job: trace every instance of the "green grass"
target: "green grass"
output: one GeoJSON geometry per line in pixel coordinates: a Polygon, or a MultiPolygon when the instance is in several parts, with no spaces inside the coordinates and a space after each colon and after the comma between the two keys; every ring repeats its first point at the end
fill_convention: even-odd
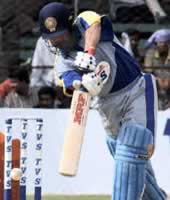
{"type": "MultiPolygon", "coordinates": [[[[85,196],[80,195],[82,196],[45,196],[41,199],[44,200],[110,200],[111,198],[110,196],[106,196],[102,195],[98,196],[94,195],[96,196],[92,195],[94,196],[89,195],[91,196],[83,195],[85,196]]],[[[34,198],[30,196],[29,198],[28,196],[28,200],[33,200],[34,198]]]]}

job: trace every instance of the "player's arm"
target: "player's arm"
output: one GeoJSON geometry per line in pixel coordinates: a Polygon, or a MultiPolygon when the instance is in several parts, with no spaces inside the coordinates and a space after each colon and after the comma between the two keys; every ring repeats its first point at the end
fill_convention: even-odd
{"type": "Polygon", "coordinates": [[[86,51],[90,54],[94,55],[95,53],[96,48],[98,43],[100,39],[101,29],[101,16],[95,12],[91,11],[84,11],[78,16],[76,21],[75,22],[78,27],[85,38],[84,51],[86,51]]]}
{"type": "Polygon", "coordinates": [[[101,27],[99,23],[96,23],[94,24],[88,28],[85,32],[85,45],[84,49],[86,53],[87,52],[90,54],[95,55],[97,45],[100,39],[101,27]]]}
{"type": "Polygon", "coordinates": [[[92,96],[97,96],[101,91],[104,85],[107,81],[110,75],[110,67],[109,63],[103,61],[98,64],[94,72],[92,72],[82,75],[77,71],[72,70],[72,71],[65,72],[60,78],[62,79],[64,91],[64,92],[67,96],[68,94],[72,95],[74,89],[78,89],[83,88],[92,96]]]}
{"type": "Polygon", "coordinates": [[[95,63],[95,58],[96,48],[99,42],[101,33],[101,16],[96,13],[92,11],[85,11],[78,16],[75,22],[76,27],[77,26],[81,33],[84,37],[84,52],[78,52],[77,56],[75,60],[75,65],[76,65],[81,69],[89,70],[94,71],[95,69],[96,61],[95,63]]]}

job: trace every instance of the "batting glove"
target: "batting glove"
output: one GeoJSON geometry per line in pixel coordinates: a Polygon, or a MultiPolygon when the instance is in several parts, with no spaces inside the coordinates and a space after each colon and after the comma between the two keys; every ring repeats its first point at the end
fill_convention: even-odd
{"type": "Polygon", "coordinates": [[[104,85],[107,81],[109,77],[110,73],[110,67],[109,63],[102,61],[104,62],[100,62],[97,66],[95,72],[87,73],[89,74],[84,74],[82,77],[82,84],[84,87],[89,92],[91,96],[98,96],[101,91],[104,85]]]}
{"type": "Polygon", "coordinates": [[[94,71],[96,67],[96,60],[94,56],[89,54],[90,53],[82,52],[78,52],[75,58],[74,65],[78,67],[78,69],[82,70],[83,71],[94,71]]]}

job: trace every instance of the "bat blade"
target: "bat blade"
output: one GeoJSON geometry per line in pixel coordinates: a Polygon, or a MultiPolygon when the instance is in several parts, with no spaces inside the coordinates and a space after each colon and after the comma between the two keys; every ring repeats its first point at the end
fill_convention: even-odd
{"type": "Polygon", "coordinates": [[[59,165],[59,174],[60,174],[64,176],[75,176],[77,173],[77,171],[79,163],[81,150],[82,147],[85,130],[88,112],[89,110],[91,95],[90,97],[89,93],[77,90],[75,90],[73,94],[73,96],[70,111],[69,122],[67,127],[66,130],[62,152],[61,159],[59,165]]]}

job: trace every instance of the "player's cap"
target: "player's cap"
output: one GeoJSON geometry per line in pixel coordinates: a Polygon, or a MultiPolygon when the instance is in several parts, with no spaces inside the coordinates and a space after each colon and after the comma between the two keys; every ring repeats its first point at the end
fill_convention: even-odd
{"type": "Polygon", "coordinates": [[[61,3],[54,2],[46,5],[40,10],[39,17],[40,29],[43,38],[50,38],[64,34],[69,28],[70,21],[72,16],[70,10],[67,8],[61,3]]]}

